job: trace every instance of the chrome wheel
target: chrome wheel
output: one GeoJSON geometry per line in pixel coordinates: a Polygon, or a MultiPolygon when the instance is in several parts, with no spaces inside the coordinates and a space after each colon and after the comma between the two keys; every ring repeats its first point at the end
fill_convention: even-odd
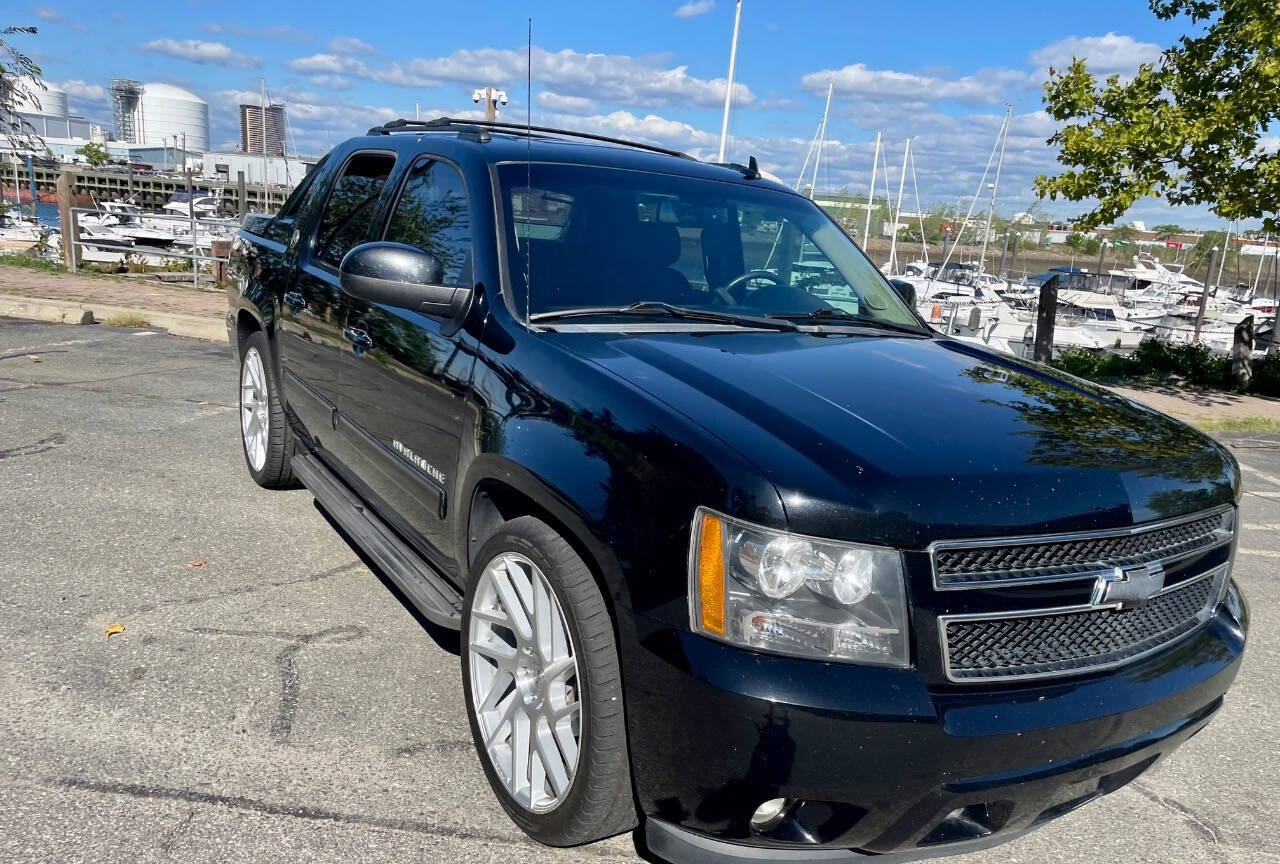
{"type": "Polygon", "coordinates": [[[249,347],[244,356],[242,363],[240,407],[244,448],[253,471],[261,471],[266,463],[269,425],[269,413],[266,375],[261,356],[256,347],[249,347]]]}
{"type": "Polygon", "coordinates": [[[544,574],[528,557],[509,551],[492,559],[480,574],[473,595],[468,636],[471,705],[488,759],[509,794],[525,809],[541,814],[560,805],[569,791],[578,764],[582,722],[578,665],[563,610],[544,574]]]}

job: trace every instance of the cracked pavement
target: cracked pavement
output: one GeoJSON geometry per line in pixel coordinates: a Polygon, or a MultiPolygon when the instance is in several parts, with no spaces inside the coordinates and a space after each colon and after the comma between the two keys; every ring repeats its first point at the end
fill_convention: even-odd
{"type": "MultiPolygon", "coordinates": [[[[0,321],[0,680],[0,860],[41,862],[162,861],[523,861],[637,860],[627,836],[575,850],[546,849],[526,839],[506,817],[484,782],[463,711],[456,643],[411,616],[330,526],[305,491],[274,493],[256,488],[245,470],[237,439],[234,362],[227,347],[137,331],[0,321]],[[112,624],[124,624],[123,634],[105,637],[112,624]]],[[[1130,786],[1005,847],[954,859],[960,862],[1276,862],[1274,816],[1280,802],[1279,687],[1280,441],[1245,439],[1232,445],[1247,470],[1241,551],[1235,572],[1251,604],[1253,633],[1244,668],[1222,711],[1208,729],[1130,786]]]]}

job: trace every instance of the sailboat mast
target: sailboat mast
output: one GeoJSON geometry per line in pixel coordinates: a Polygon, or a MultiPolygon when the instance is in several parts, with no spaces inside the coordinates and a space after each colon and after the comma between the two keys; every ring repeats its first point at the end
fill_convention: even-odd
{"type": "Polygon", "coordinates": [[[263,175],[263,202],[265,211],[269,203],[267,199],[269,187],[267,174],[268,170],[267,145],[267,118],[266,97],[265,76],[260,81],[261,131],[261,140],[263,175]]]}
{"type": "Polygon", "coordinates": [[[995,174],[983,238],[979,266],[979,272],[985,272],[985,257],[994,213],[994,209],[1007,139],[1008,130],[1011,123],[1012,106],[1008,105],[1001,131],[1000,152],[995,174]]]}
{"type": "Polygon", "coordinates": [[[900,173],[900,183],[894,212],[892,215],[893,223],[890,256],[887,263],[888,273],[892,274],[896,267],[896,243],[900,222],[902,202],[905,184],[905,178],[910,151],[911,139],[907,138],[904,150],[903,164],[900,173]]]}
{"type": "Polygon", "coordinates": [[[812,200],[818,179],[823,146],[825,141],[828,117],[833,87],[833,81],[829,81],[825,107],[820,128],[819,139],[814,163],[813,180],[810,186],[809,197],[812,200]]]}
{"type": "Polygon", "coordinates": [[[737,0],[736,6],[726,89],[719,146],[718,157],[717,161],[723,163],[726,157],[727,136],[732,97],[742,6],[742,0],[737,0]]]}
{"type": "Polygon", "coordinates": [[[865,251],[869,238],[869,230],[874,199],[876,178],[880,155],[881,139],[881,134],[878,130],[876,134],[876,140],[875,149],[873,157],[873,169],[871,177],[871,182],[867,205],[866,219],[864,225],[863,246],[865,251]]]}
{"type": "Polygon", "coordinates": [[[815,148],[818,146],[820,131],[820,121],[819,126],[815,130],[815,134],[812,139],[796,181],[793,187],[794,190],[799,191],[802,185],[804,176],[807,172],[808,166],[813,156],[815,148]]]}

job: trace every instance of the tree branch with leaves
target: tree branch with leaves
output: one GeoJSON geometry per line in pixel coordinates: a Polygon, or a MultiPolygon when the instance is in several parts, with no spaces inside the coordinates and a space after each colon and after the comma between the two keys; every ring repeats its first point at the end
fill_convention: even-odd
{"type": "Polygon", "coordinates": [[[1075,59],[1065,71],[1050,69],[1044,99],[1048,114],[1063,124],[1047,141],[1059,147],[1058,161],[1067,169],[1056,176],[1037,176],[1034,187],[1041,197],[1079,201],[1096,199],[1097,205],[1076,222],[1085,229],[1115,222],[1136,202],[1147,197],[1162,198],[1172,205],[1206,205],[1222,219],[1263,219],[1266,230],[1280,231],[1275,209],[1280,198],[1280,155],[1266,134],[1280,115],[1280,4],[1273,0],[1150,0],[1150,9],[1160,20],[1184,19],[1195,32],[1183,36],[1154,63],[1142,64],[1133,78],[1126,81],[1113,74],[1101,85],[1082,59],[1075,59]]]}
{"type": "Polygon", "coordinates": [[[34,127],[19,114],[19,108],[26,105],[33,105],[39,109],[44,88],[39,65],[12,44],[13,36],[34,35],[38,32],[35,26],[11,26],[0,29],[0,132],[10,148],[17,150],[44,149],[44,144],[34,127]]]}

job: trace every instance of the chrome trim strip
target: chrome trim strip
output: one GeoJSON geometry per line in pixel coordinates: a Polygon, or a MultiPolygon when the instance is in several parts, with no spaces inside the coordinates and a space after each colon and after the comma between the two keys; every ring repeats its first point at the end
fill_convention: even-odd
{"type": "Polygon", "coordinates": [[[1092,531],[1009,537],[992,537],[957,540],[935,540],[924,549],[929,556],[933,588],[939,591],[952,591],[1040,584],[1096,578],[1100,571],[1096,568],[1060,574],[1047,574],[950,583],[940,582],[936,564],[936,556],[939,551],[945,551],[992,547],[1005,547],[1092,540],[1140,535],[1233,512],[1231,534],[1207,547],[1168,557],[1150,559],[1164,563],[1172,563],[1194,555],[1204,553],[1233,542],[1237,531],[1238,514],[1232,503],[1189,515],[1122,528],[1092,531]]]}
{"type": "MultiPolygon", "coordinates": [[[[1132,656],[1074,668],[1044,672],[957,676],[953,674],[946,631],[948,623],[976,621],[999,621],[1121,609],[1122,603],[1095,606],[1088,604],[998,613],[971,613],[937,616],[939,640],[944,674],[948,681],[961,684],[1032,680],[1104,671],[1134,662],[1173,645],[1191,635],[1205,623],[1220,603],[1223,592],[1220,584],[1218,590],[1210,592],[1210,599],[1197,615],[1197,621],[1186,632],[1132,656]]],[[[1152,599],[1189,587],[1206,579],[1221,580],[1226,583],[1231,566],[1230,561],[1209,570],[1200,576],[1185,580],[1158,592],[1152,599]]]]}

